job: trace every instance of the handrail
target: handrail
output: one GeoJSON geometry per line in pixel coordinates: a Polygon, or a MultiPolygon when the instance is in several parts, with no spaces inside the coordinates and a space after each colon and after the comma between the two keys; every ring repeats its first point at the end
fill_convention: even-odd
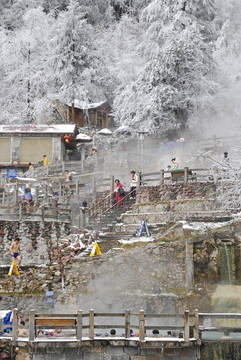
{"type": "Polygon", "coordinates": [[[90,213],[92,210],[93,209],[99,205],[104,201],[110,197],[113,193],[113,190],[112,192],[98,202],[90,208],[88,209],[90,213]]]}
{"type": "MultiPolygon", "coordinates": [[[[120,201],[121,202],[130,196],[130,194],[132,194],[135,190],[135,189],[131,191],[127,193],[128,194],[124,196],[120,201]]],[[[103,215],[113,208],[118,204],[116,203],[114,204],[110,207],[105,210],[102,214],[103,215]]],[[[124,204],[123,202],[123,206],[124,208],[124,204]]]]}
{"type": "MultiPolygon", "coordinates": [[[[96,312],[92,309],[85,313],[81,310],[71,314],[43,314],[37,313],[33,310],[23,313],[18,311],[18,309],[13,309],[12,333],[7,336],[15,345],[17,341],[32,342],[39,341],[40,335],[37,334],[37,330],[59,329],[65,337],[65,341],[94,341],[103,335],[108,341],[111,335],[112,340],[121,337],[125,340],[132,340],[133,335],[135,340],[140,342],[147,341],[153,341],[154,336],[156,341],[165,341],[165,336],[165,335],[156,336],[149,334],[152,329],[169,331],[173,329],[176,334],[171,333],[171,337],[167,337],[166,341],[176,341],[175,337],[179,337],[179,342],[188,343],[191,341],[199,341],[202,332],[208,331],[225,332],[241,332],[241,326],[238,324],[232,325],[227,324],[204,326],[199,322],[206,318],[213,319],[217,318],[222,319],[241,319],[241,313],[199,313],[197,308],[193,313],[189,313],[189,310],[185,310],[183,314],[160,314],[162,313],[153,314],[145,313],[142,309],[138,312],[131,313],[129,308],[122,312],[110,313],[101,313],[96,312]],[[29,318],[29,327],[21,327],[18,323],[18,317],[23,315],[29,318]],[[95,330],[100,329],[105,333],[109,328],[119,329],[120,334],[115,333],[114,335],[95,333],[95,330]],[[21,328],[27,331],[24,337],[18,333],[21,328]],[[137,333],[131,335],[131,329],[137,329],[137,333]],[[94,320],[98,317],[98,321],[94,320]]],[[[51,339],[61,342],[62,338],[58,336],[58,341],[52,330],[49,341],[51,344],[51,339]]],[[[0,338],[6,338],[4,334],[0,338]]],[[[9,328],[9,325],[4,326],[9,328]]]]}

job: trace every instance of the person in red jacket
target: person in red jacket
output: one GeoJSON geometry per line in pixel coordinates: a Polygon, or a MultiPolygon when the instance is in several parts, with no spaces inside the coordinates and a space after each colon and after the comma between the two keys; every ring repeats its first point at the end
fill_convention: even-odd
{"type": "Polygon", "coordinates": [[[116,195],[116,201],[118,206],[122,205],[121,204],[121,201],[123,198],[125,194],[123,189],[124,185],[121,183],[119,179],[116,179],[115,181],[116,187],[114,191],[115,191],[116,195]]]}

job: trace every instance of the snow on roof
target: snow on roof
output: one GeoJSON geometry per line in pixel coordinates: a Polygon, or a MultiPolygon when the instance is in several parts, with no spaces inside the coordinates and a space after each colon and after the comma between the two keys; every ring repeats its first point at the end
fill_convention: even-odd
{"type": "MultiPolygon", "coordinates": [[[[75,99],[74,102],[74,107],[80,109],[84,110],[93,109],[97,108],[103,105],[107,104],[107,102],[106,101],[102,101],[98,103],[89,103],[85,101],[81,101],[77,99],[75,99]]],[[[70,108],[72,105],[71,103],[67,103],[67,104],[70,108]]]]}
{"type": "Polygon", "coordinates": [[[0,134],[7,133],[32,133],[36,134],[41,133],[63,134],[70,133],[74,133],[76,126],[75,124],[64,124],[44,125],[40,124],[42,125],[24,124],[26,125],[0,125],[0,134]]]}
{"type": "Polygon", "coordinates": [[[130,128],[128,128],[130,127],[126,125],[122,125],[116,129],[115,132],[116,133],[122,133],[131,132],[130,128]]]}
{"type": "Polygon", "coordinates": [[[112,131],[106,128],[101,129],[103,130],[98,131],[98,134],[109,135],[113,134],[112,133],[112,131]]]}
{"type": "Polygon", "coordinates": [[[76,140],[87,141],[92,141],[92,138],[89,136],[85,134],[81,133],[80,133],[76,136],[76,140]]]}

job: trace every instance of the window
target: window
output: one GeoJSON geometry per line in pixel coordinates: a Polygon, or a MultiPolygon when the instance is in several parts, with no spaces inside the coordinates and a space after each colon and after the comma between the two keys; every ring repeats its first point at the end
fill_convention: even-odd
{"type": "Polygon", "coordinates": [[[26,163],[30,162],[35,163],[43,159],[43,155],[46,154],[50,164],[52,161],[52,138],[22,138],[21,143],[21,163],[26,163]]]}
{"type": "Polygon", "coordinates": [[[10,163],[11,161],[11,139],[9,138],[0,138],[0,162],[3,163],[10,163]]]}

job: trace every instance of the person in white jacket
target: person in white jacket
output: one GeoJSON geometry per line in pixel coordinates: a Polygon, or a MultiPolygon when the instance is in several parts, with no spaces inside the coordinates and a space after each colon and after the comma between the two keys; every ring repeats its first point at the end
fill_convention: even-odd
{"type": "Polygon", "coordinates": [[[136,197],[136,188],[138,185],[138,176],[135,171],[131,171],[131,175],[130,190],[130,199],[135,199],[136,197]]]}

